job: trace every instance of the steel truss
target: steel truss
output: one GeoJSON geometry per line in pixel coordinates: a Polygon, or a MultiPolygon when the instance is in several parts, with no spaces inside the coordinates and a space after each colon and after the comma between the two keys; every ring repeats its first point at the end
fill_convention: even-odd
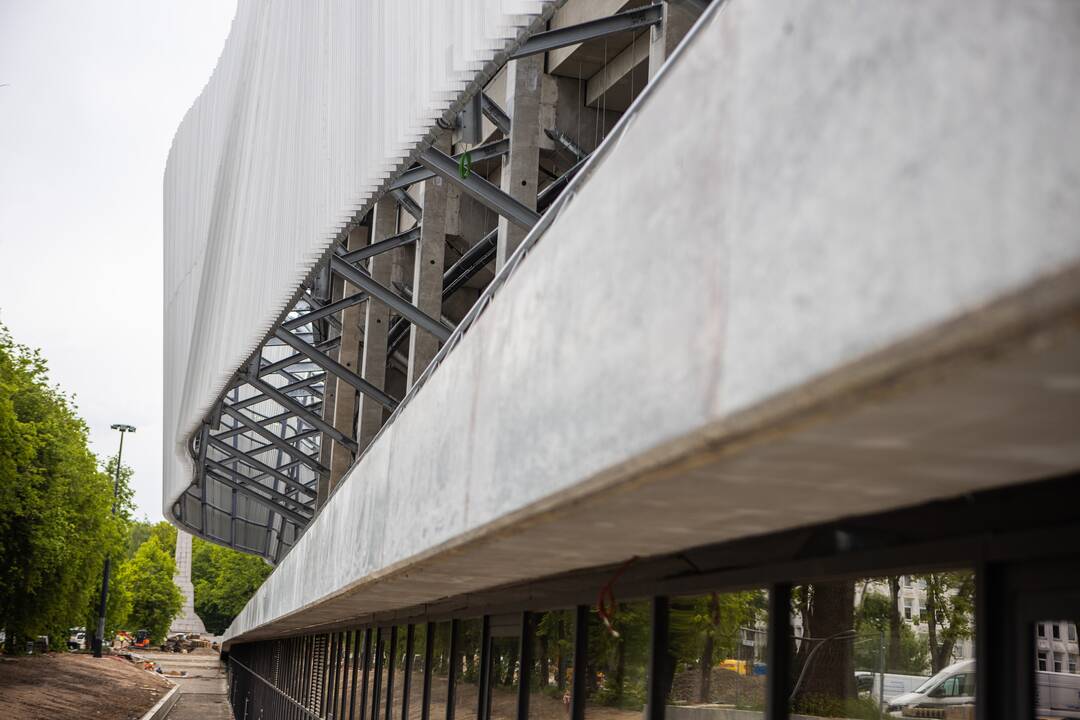
{"type": "MultiPolygon", "coordinates": [[[[386,285],[375,278],[370,266],[388,253],[410,252],[423,238],[423,195],[409,190],[438,177],[515,225],[530,230],[589,158],[577,140],[555,127],[543,129],[574,162],[560,176],[543,169],[553,180],[538,193],[534,207],[522,202],[485,179],[480,172],[463,171],[466,162],[477,167],[504,159],[511,151],[512,118],[481,90],[469,101],[460,118],[461,138],[475,141],[470,149],[450,156],[431,146],[419,152],[417,163],[390,180],[385,191],[403,219],[415,224],[359,247],[346,248],[342,237],[300,290],[294,304],[269,333],[248,364],[238,370],[231,385],[190,443],[196,468],[194,482],[174,506],[174,517],[197,535],[278,561],[295,543],[341,477],[340,463],[331,461],[333,453],[347,453],[350,465],[363,449],[358,423],[335,418],[336,397],[349,391],[391,413],[400,401],[383,382],[372,383],[357,361],[347,367],[342,342],[344,324],[353,322],[373,299],[388,307],[392,316],[387,326],[387,368],[404,375],[410,361],[403,343],[412,327],[444,344],[451,336],[454,320],[420,309],[413,298],[417,289],[396,281],[386,285]],[[480,114],[494,125],[495,136],[480,143],[480,114]]],[[[542,32],[525,41],[510,57],[520,58],[620,32],[640,31],[662,21],[661,6],[651,5],[579,25],[542,32]]],[[[442,274],[441,300],[446,303],[495,261],[499,232],[494,227],[459,256],[442,274]]],[[[354,227],[374,228],[371,210],[354,227]]]]}

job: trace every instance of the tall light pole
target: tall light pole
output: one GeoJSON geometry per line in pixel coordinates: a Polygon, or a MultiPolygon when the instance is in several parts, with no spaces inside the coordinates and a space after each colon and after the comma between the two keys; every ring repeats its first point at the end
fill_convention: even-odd
{"type": "MultiPolygon", "coordinates": [[[[92,643],[94,658],[102,657],[102,652],[108,591],[110,576],[110,557],[106,554],[100,599],[98,625],[92,643]]],[[[122,454],[124,436],[125,432],[136,432],[136,427],[125,424],[112,424],[111,429],[120,431],[120,442],[115,470],[114,487],[114,500],[112,508],[112,515],[116,514],[119,489],[122,454]]]]}

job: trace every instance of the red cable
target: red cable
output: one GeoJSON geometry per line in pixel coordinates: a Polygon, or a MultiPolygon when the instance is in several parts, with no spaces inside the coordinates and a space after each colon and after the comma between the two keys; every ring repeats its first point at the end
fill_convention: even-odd
{"type": "Polygon", "coordinates": [[[601,589],[599,593],[596,607],[598,615],[611,635],[616,638],[620,637],[619,633],[614,627],[612,622],[617,609],[617,603],[614,591],[614,585],[628,567],[637,560],[637,556],[633,556],[624,563],[601,589]]]}

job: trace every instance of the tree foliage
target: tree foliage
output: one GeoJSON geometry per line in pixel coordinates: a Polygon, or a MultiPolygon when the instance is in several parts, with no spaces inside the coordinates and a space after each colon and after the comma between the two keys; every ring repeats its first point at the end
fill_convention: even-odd
{"type": "Polygon", "coordinates": [[[40,352],[15,343],[7,329],[0,325],[0,626],[6,630],[6,648],[9,653],[39,635],[49,635],[54,648],[65,644],[69,628],[83,621],[86,607],[96,593],[106,553],[120,554],[125,540],[126,520],[132,506],[128,487],[121,487],[117,517],[112,516],[113,482],[88,448],[88,428],[78,415],[71,398],[49,382],[47,365],[40,352]]]}
{"type": "Polygon", "coordinates": [[[121,583],[130,590],[132,601],[129,624],[133,630],[144,629],[149,631],[153,642],[160,642],[166,635],[173,619],[180,612],[183,602],[182,594],[174,582],[175,562],[157,536],[151,535],[138,549],[132,559],[124,563],[120,577],[121,583]]]}
{"type": "Polygon", "coordinates": [[[222,634],[273,569],[261,558],[194,538],[192,554],[192,579],[195,590],[195,609],[208,631],[214,634],[222,634]]]}
{"type": "Polygon", "coordinates": [[[926,620],[928,627],[928,639],[932,673],[936,673],[950,664],[956,643],[971,636],[973,631],[974,597],[975,582],[973,572],[965,571],[932,573],[921,576],[926,582],[926,620]]]}
{"type": "Polygon", "coordinates": [[[163,548],[171,557],[175,557],[175,551],[177,532],[176,528],[164,520],[153,523],[145,519],[132,523],[128,539],[126,557],[130,559],[134,556],[139,547],[151,537],[156,537],[163,548]]]}
{"type": "Polygon", "coordinates": [[[883,661],[887,672],[914,675],[923,675],[927,667],[927,644],[918,637],[909,625],[901,620],[894,629],[893,617],[899,615],[890,610],[897,605],[888,596],[871,591],[865,591],[857,613],[855,625],[856,633],[854,648],[856,670],[878,672],[883,661]],[[895,641],[893,633],[895,628],[895,641]]]}

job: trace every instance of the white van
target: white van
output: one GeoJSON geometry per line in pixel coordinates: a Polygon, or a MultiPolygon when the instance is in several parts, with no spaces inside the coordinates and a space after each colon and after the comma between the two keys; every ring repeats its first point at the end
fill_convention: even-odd
{"type": "Polygon", "coordinates": [[[940,671],[911,692],[900,695],[890,700],[887,709],[892,716],[903,716],[906,710],[918,708],[929,708],[942,709],[949,706],[971,704],[975,703],[975,660],[964,660],[949,666],[940,671]]]}
{"type": "Polygon", "coordinates": [[[1044,671],[1038,671],[1036,675],[1036,714],[1040,717],[1065,718],[1080,718],[1080,675],[1076,674],[1044,671]]]}
{"type": "MultiPolygon", "coordinates": [[[[973,704],[975,700],[975,660],[966,660],[951,665],[932,677],[913,691],[889,700],[888,711],[892,716],[904,716],[906,710],[918,708],[934,708],[941,709],[951,705],[973,704]]],[[[1080,720],[1080,674],[1039,671],[1035,673],[1036,697],[1036,712],[1039,717],[1056,718],[1074,718],[1080,720]]]]}

